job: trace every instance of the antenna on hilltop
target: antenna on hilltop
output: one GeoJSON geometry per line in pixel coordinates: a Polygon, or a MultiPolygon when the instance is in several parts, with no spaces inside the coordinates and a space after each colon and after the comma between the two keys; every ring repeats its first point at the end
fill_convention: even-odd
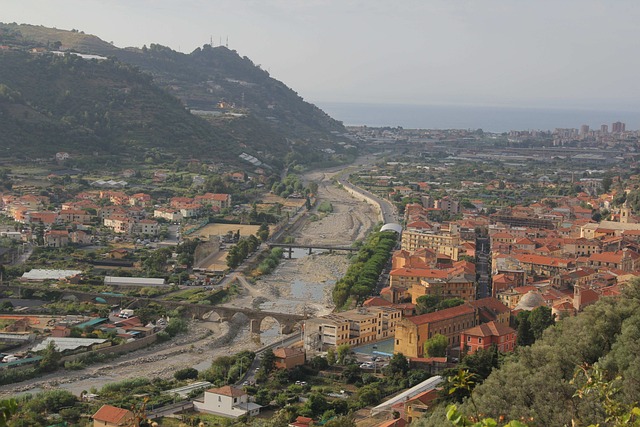
{"type": "Polygon", "coordinates": [[[226,38],[226,43],[225,47],[229,48],[228,47],[228,35],[226,38]]]}
{"type": "Polygon", "coordinates": [[[212,34],[210,37],[210,46],[213,47],[212,34]]]}

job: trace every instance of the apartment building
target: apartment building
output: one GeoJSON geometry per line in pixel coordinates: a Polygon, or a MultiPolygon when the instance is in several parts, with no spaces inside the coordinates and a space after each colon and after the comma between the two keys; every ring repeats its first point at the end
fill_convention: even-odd
{"type": "Polygon", "coordinates": [[[305,321],[304,330],[304,349],[311,352],[320,352],[325,351],[329,348],[345,344],[355,346],[374,342],[394,336],[396,325],[400,320],[402,316],[401,310],[386,306],[379,306],[375,307],[361,308],[339,313],[334,313],[305,321]]]}

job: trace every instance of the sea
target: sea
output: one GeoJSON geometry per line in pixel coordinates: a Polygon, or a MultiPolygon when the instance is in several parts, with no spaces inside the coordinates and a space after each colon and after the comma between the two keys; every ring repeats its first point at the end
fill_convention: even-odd
{"type": "Polygon", "coordinates": [[[601,125],[606,124],[610,133],[613,122],[624,122],[627,130],[640,130],[640,111],[623,111],[584,109],[477,106],[387,104],[332,102],[313,102],[330,116],[348,126],[393,127],[401,127],[407,129],[480,129],[484,131],[499,133],[513,131],[537,130],[544,131],[559,128],[579,128],[583,125],[589,125],[591,130],[599,130],[601,125]]]}

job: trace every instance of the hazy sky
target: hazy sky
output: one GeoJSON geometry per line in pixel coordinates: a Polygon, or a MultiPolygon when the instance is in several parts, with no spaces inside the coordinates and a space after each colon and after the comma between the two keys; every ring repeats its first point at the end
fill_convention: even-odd
{"type": "Polygon", "coordinates": [[[93,34],[120,47],[158,43],[187,53],[213,39],[215,45],[222,41],[266,70],[311,102],[378,102],[420,104],[506,105],[640,110],[640,86],[637,82],[640,68],[640,1],[634,0],[218,0],[3,0],[0,21],[44,25],[64,29],[76,29],[93,34]]]}

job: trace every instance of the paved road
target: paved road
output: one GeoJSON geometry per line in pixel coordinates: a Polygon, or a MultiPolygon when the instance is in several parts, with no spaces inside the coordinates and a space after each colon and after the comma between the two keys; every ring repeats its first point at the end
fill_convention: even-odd
{"type": "Polygon", "coordinates": [[[490,253],[489,238],[476,238],[476,271],[479,275],[478,283],[477,296],[478,299],[491,296],[491,292],[489,284],[489,278],[490,268],[489,261],[490,253]]]}

